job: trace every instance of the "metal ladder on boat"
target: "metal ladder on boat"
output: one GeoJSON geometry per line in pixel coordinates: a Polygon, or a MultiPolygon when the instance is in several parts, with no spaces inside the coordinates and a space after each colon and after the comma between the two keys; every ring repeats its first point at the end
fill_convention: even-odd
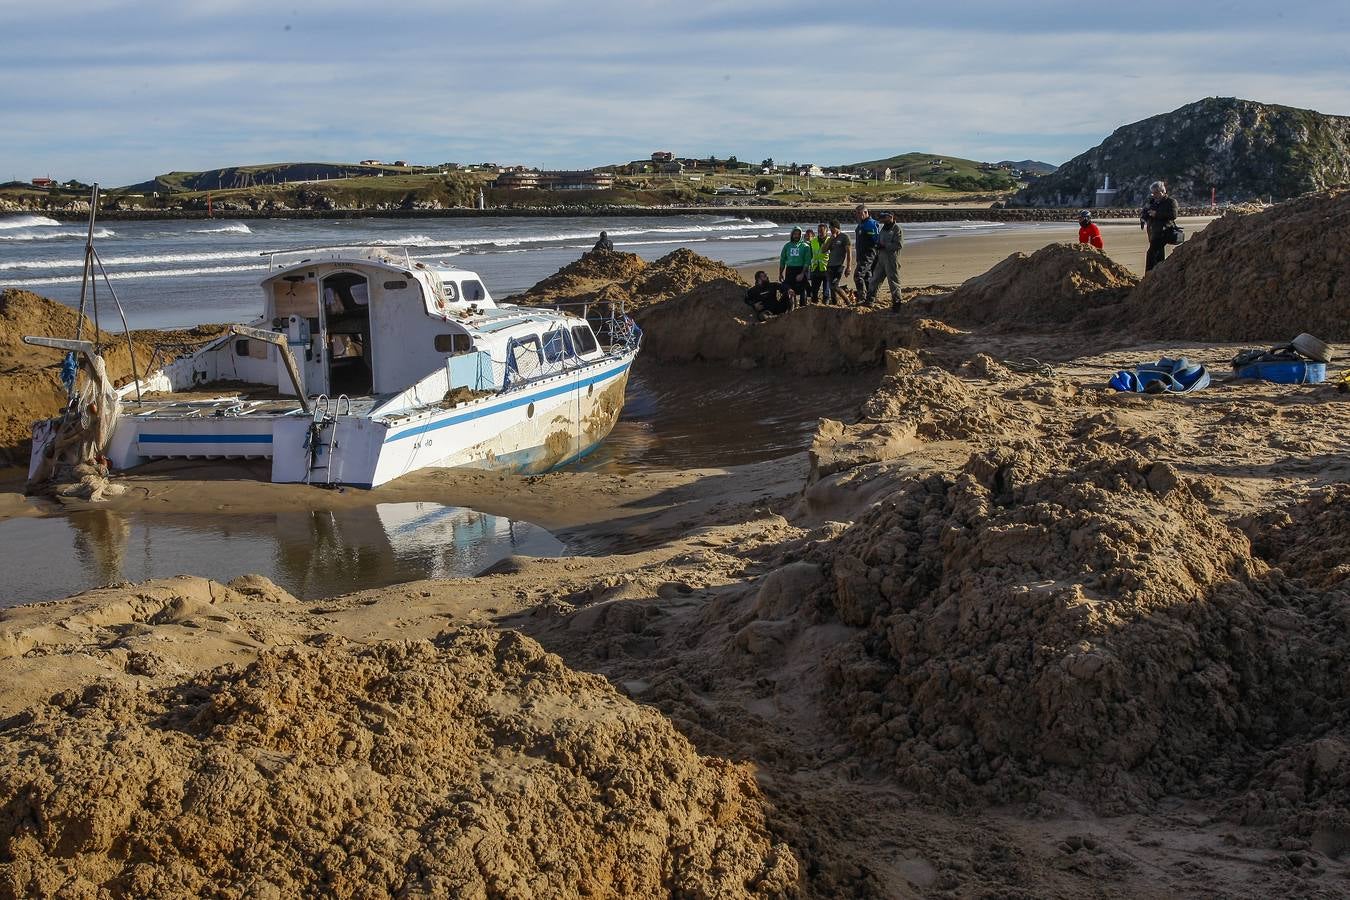
{"type": "Polygon", "coordinates": [[[338,417],[343,414],[343,405],[345,401],[347,415],[351,414],[351,399],[345,394],[341,394],[334,400],[324,393],[315,398],[312,417],[304,445],[308,458],[305,483],[314,484],[314,474],[322,470],[325,486],[331,486],[336,482],[341,484],[341,460],[337,453],[340,447],[337,437],[338,417]]]}

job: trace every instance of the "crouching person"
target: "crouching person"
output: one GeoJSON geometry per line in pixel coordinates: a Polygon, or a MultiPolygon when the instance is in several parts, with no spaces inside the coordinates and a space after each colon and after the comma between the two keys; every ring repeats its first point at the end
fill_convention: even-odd
{"type": "Polygon", "coordinates": [[[746,304],[753,310],[758,321],[765,322],[769,314],[778,315],[788,311],[792,305],[788,290],[781,289],[779,284],[769,281],[767,274],[763,270],[755,272],[755,284],[748,289],[744,299],[746,304]]]}

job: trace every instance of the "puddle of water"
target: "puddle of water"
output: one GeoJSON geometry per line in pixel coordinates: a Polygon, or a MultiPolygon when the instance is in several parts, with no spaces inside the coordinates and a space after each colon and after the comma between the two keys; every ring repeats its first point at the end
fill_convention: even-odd
{"type": "Polygon", "coordinates": [[[511,555],[558,557],[567,549],[557,538],[538,526],[461,508],[426,502],[403,502],[339,511],[292,510],[273,514],[208,516],[87,511],[59,517],[0,520],[0,608],[61,597],[113,582],[138,581],[189,573],[224,582],[243,574],[261,573],[303,600],[420,579],[468,577],[511,555]]]}
{"type": "Polygon", "coordinates": [[[877,370],[851,375],[799,376],[769,371],[741,372],[724,366],[692,365],[642,367],[641,362],[630,377],[623,413],[609,436],[592,453],[574,465],[577,469],[625,474],[638,470],[734,466],[778,458],[807,449],[819,418],[827,417],[848,422],[856,421],[859,403],[877,388],[881,375],[877,370]]]}
{"type": "MultiPolygon", "coordinates": [[[[312,599],[425,578],[467,577],[510,555],[560,556],[566,549],[555,537],[535,525],[428,502],[407,502],[338,511],[290,510],[260,515],[198,515],[88,511],[58,517],[0,519],[0,608],[64,596],[116,581],[138,581],[187,573],[224,581],[256,571],[301,598],[312,599]]],[[[782,457],[805,449],[820,416],[854,422],[859,402],[875,388],[880,374],[804,377],[764,371],[741,372],[711,365],[639,367],[630,379],[624,413],[609,437],[574,468],[623,474],[644,470],[732,466],[782,457]]]]}

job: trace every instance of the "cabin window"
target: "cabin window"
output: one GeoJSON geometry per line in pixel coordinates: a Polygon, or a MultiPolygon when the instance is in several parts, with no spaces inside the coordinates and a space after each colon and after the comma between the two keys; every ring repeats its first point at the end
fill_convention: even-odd
{"type": "Polygon", "coordinates": [[[580,355],[588,354],[596,350],[598,347],[596,340],[589,326],[582,325],[573,327],[572,331],[576,352],[580,355]]]}
{"type": "Polygon", "coordinates": [[[508,346],[507,355],[507,364],[508,376],[517,379],[526,379],[537,375],[542,365],[542,356],[540,340],[535,334],[525,337],[512,339],[508,346]]]}
{"type": "Polygon", "coordinates": [[[391,280],[383,283],[383,288],[386,290],[401,290],[406,289],[408,285],[406,280],[391,280]]]}
{"type": "Polygon", "coordinates": [[[235,353],[237,356],[244,357],[249,356],[249,339],[240,339],[235,341],[235,353]]]}
{"type": "Polygon", "coordinates": [[[483,285],[479,281],[470,279],[462,282],[461,287],[463,299],[469,302],[478,302],[486,299],[487,293],[483,285]]]}
{"type": "Polygon", "coordinates": [[[450,334],[439,334],[434,336],[434,342],[435,348],[438,352],[450,354],[458,354],[470,352],[472,348],[472,342],[469,334],[457,333],[450,334]]]}
{"type": "Polygon", "coordinates": [[[545,360],[550,363],[557,363],[573,355],[570,337],[567,331],[562,328],[548,333],[544,338],[543,351],[545,360]]]}

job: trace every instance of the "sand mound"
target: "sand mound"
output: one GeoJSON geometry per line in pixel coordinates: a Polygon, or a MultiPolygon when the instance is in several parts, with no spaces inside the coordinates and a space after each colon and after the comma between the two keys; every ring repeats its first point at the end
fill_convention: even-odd
{"type": "Polygon", "coordinates": [[[907,319],[865,308],[809,306],[773,318],[764,324],[755,322],[743,300],[746,288],[741,281],[723,278],[699,286],[667,302],[645,309],[635,317],[644,331],[643,355],[661,362],[678,363],[701,361],[727,363],[742,369],[762,367],[779,368],[799,374],[821,374],[881,367],[888,348],[917,348],[922,343],[942,340],[949,330],[939,323],[907,319]]]}
{"type": "Polygon", "coordinates": [[[619,282],[626,282],[640,275],[647,268],[647,263],[635,254],[605,251],[586,252],[577,260],[565,266],[554,274],[545,278],[518,296],[511,298],[514,302],[531,305],[546,305],[580,300],[584,302],[603,286],[619,282]]]}
{"type": "Polygon", "coordinates": [[[1167,793],[1206,793],[1242,777],[1257,753],[1299,741],[1345,694],[1330,662],[1345,649],[1318,636],[1306,617],[1324,601],[1289,590],[1252,557],[1245,537],[1215,519],[1171,468],[1109,444],[1079,448],[1071,460],[1056,459],[1041,442],[975,454],[960,474],[913,480],[857,521],[841,538],[830,562],[834,591],[827,605],[842,622],[864,629],[851,654],[840,655],[826,687],[854,739],[892,766],[905,784],[954,800],[1025,801],[1048,789],[1081,797],[1108,811],[1138,808],[1167,793]]]}
{"type": "Polygon", "coordinates": [[[1350,340],[1350,320],[1344,313],[1350,306],[1350,281],[1344,274],[1350,262],[1350,191],[1317,193],[1252,214],[1229,212],[1179,247],[1164,263],[1143,279],[1129,300],[1130,322],[1141,335],[1152,338],[1188,338],[1211,341],[1249,340],[1270,343],[1285,341],[1304,331],[1330,341],[1350,340]]]}
{"type": "Polygon", "coordinates": [[[748,768],[702,757],[659,714],[621,698],[601,677],[575,673],[526,637],[469,630],[436,640],[347,645],[334,637],[326,646],[266,654],[244,671],[218,670],[172,689],[146,694],[126,687],[94,686],[7,721],[0,748],[0,805],[8,822],[0,834],[0,877],[17,894],[197,896],[236,892],[253,896],[738,896],[791,894],[798,878],[794,856],[767,836],[760,793],[748,768]]]}
{"type": "Polygon", "coordinates": [[[589,253],[540,282],[512,300],[527,305],[622,303],[630,311],[661,303],[701,285],[718,280],[729,280],[743,285],[736,271],[725,265],[681,248],[649,264],[634,254],[601,251],[589,253]]]}
{"type": "Polygon", "coordinates": [[[1054,324],[1067,322],[1084,313],[1122,301],[1137,281],[1133,274],[1099,251],[1076,244],[1059,243],[1048,245],[1030,255],[1016,252],[984,274],[968,280],[955,291],[944,297],[918,300],[922,307],[945,320],[972,325],[994,324],[1011,328],[1032,323],[1054,324]]]}
{"type": "Polygon", "coordinates": [[[901,424],[926,441],[961,440],[980,435],[995,437],[1003,431],[1003,424],[1008,414],[1004,403],[973,391],[964,381],[941,368],[930,366],[887,376],[875,392],[863,404],[861,410],[865,420],[901,424]]]}
{"type": "Polygon", "coordinates": [[[685,293],[700,285],[719,280],[725,280],[740,283],[740,277],[736,270],[722,263],[701,256],[685,248],[679,248],[654,262],[636,279],[631,289],[636,305],[645,305],[666,300],[685,293]]]}

